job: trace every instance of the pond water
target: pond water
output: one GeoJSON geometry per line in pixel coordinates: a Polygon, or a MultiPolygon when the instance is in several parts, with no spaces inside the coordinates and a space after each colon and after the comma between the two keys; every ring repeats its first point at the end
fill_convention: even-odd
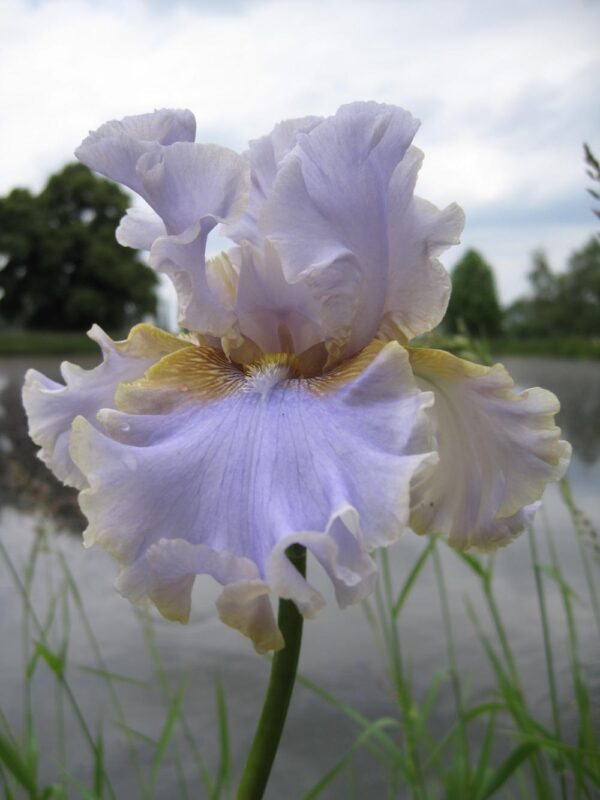
{"type": "MultiPolygon", "coordinates": [[[[79,535],[84,524],[73,492],[59,485],[35,456],[35,449],[28,439],[19,397],[24,371],[31,366],[58,378],[58,358],[0,358],[0,539],[21,570],[42,525],[63,552],[77,583],[109,670],[156,685],[155,666],[149,656],[139,617],[112,588],[115,566],[101,549],[83,550],[79,535]]],[[[153,628],[167,678],[176,686],[182,674],[190,672],[185,706],[187,718],[209,763],[215,763],[217,733],[213,678],[220,673],[229,703],[233,770],[240,770],[251,737],[268,676],[268,663],[255,655],[248,641],[219,623],[213,604],[218,589],[207,580],[197,580],[194,592],[194,610],[190,626],[183,627],[157,619],[153,628]]],[[[371,717],[394,713],[393,697],[382,658],[361,608],[338,611],[326,582],[314,567],[315,583],[329,602],[322,617],[306,624],[301,673],[371,717]]],[[[568,476],[576,502],[596,529],[600,518],[600,363],[545,359],[502,359],[520,385],[541,385],[557,393],[562,405],[559,421],[575,452],[568,476]]],[[[267,798],[300,798],[341,756],[357,734],[344,717],[305,687],[298,685],[267,798]]],[[[527,536],[497,555],[494,584],[532,706],[547,716],[548,699],[545,680],[539,678],[544,666],[537,602],[532,577],[527,536]]],[[[69,625],[69,681],[95,731],[97,719],[104,722],[106,752],[118,798],[135,798],[137,787],[103,682],[78,667],[97,666],[82,621],[73,613],[69,625]]],[[[416,694],[426,691],[435,672],[447,663],[446,647],[432,565],[427,566],[415,586],[402,617],[400,631],[403,648],[412,666],[416,694]]],[[[491,685],[485,659],[465,610],[465,597],[482,607],[480,586],[464,564],[445,546],[441,549],[461,670],[470,677],[474,692],[485,696],[491,685]]],[[[0,561],[0,707],[15,731],[22,727],[22,693],[21,602],[5,565],[0,561]]],[[[537,525],[552,528],[562,569],[575,589],[585,596],[585,585],[571,523],[556,486],[548,489],[537,525]]],[[[56,723],[52,675],[38,666],[34,684],[43,774],[54,775],[57,756],[56,723]]],[[[124,682],[118,688],[128,724],[156,739],[166,716],[160,692],[124,682]]],[[[549,610],[556,649],[559,693],[569,703],[567,636],[558,592],[549,595],[549,610]]],[[[578,619],[582,661],[595,690],[599,691],[598,644],[590,606],[582,599],[578,619]]],[[[39,578],[33,584],[32,603],[43,619],[53,590],[60,578],[56,560],[43,552],[38,559],[39,578]]],[[[90,773],[89,752],[68,713],[65,721],[69,770],[85,781],[90,773]]],[[[425,541],[409,533],[390,552],[394,576],[398,583],[415,561],[425,541]]],[[[364,755],[353,773],[358,795],[384,796],[378,763],[364,755]]],[[[175,798],[175,771],[166,768],[159,776],[156,797],[175,798]]],[[[441,725],[448,725],[453,715],[452,696],[443,694],[434,712],[441,725]]],[[[184,772],[194,781],[195,767],[179,731],[175,738],[184,772]]],[[[322,797],[341,798],[349,796],[343,780],[333,785],[322,797]]],[[[150,759],[153,750],[148,743],[141,751],[150,759]]],[[[599,562],[589,558],[597,577],[599,562]]]]}

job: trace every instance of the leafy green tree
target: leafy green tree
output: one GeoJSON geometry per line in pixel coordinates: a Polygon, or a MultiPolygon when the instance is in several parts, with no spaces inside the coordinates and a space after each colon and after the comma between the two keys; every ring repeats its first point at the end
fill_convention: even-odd
{"type": "Polygon", "coordinates": [[[563,309],[562,325],[568,331],[576,335],[591,336],[600,336],[600,241],[594,236],[588,243],[571,255],[568,264],[568,270],[562,282],[563,290],[559,299],[563,309]]]}
{"type": "Polygon", "coordinates": [[[120,332],[133,322],[156,309],[156,275],[140,262],[135,251],[122,247],[115,241],[115,229],[129,204],[129,198],[118,186],[95,176],[86,166],[71,163],[51,178],[37,197],[24,189],[16,189],[0,200],[0,324],[40,330],[86,330],[94,320],[111,332],[120,332]]]}
{"type": "Polygon", "coordinates": [[[538,251],[534,255],[533,267],[528,276],[532,289],[530,297],[518,300],[508,310],[506,316],[506,328],[510,333],[524,337],[567,336],[600,337],[600,242],[595,237],[571,255],[566,272],[553,273],[544,254],[538,251]]]}
{"type": "Polygon", "coordinates": [[[498,298],[492,269],[479,252],[471,248],[456,265],[451,273],[452,283],[452,293],[444,323],[448,332],[459,332],[464,326],[471,335],[493,337],[500,333],[502,325],[502,314],[498,298]]]}

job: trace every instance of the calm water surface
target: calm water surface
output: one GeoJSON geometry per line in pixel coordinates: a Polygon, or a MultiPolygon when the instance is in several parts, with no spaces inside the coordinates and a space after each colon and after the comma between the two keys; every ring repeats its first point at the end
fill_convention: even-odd
{"type": "MultiPolygon", "coordinates": [[[[73,492],[58,485],[37,458],[27,435],[19,397],[24,372],[30,365],[58,378],[58,359],[44,357],[0,360],[0,538],[22,568],[41,524],[61,546],[80,589],[109,670],[156,684],[154,668],[144,641],[139,618],[111,587],[115,566],[101,549],[83,550],[79,536],[84,523],[73,492]]],[[[215,763],[217,735],[212,682],[217,671],[221,675],[229,702],[234,769],[241,767],[254,726],[268,674],[268,665],[253,653],[250,643],[218,621],[213,605],[218,589],[207,580],[196,581],[193,619],[187,628],[156,619],[156,640],[167,674],[175,686],[185,672],[191,673],[186,703],[187,718],[209,763],[215,763]]],[[[328,585],[315,567],[312,578],[329,602],[321,619],[306,624],[301,669],[305,675],[371,717],[395,713],[383,662],[361,608],[336,609],[328,585]]],[[[541,385],[557,393],[562,405],[559,421],[575,452],[569,475],[576,501],[597,530],[600,516],[600,362],[512,358],[503,360],[520,386],[541,385]]],[[[346,719],[307,690],[298,686],[269,792],[270,799],[301,797],[341,756],[356,736],[346,719]]],[[[532,706],[544,717],[547,705],[540,626],[526,537],[498,555],[494,582],[532,706]]],[[[118,798],[136,798],[136,784],[102,683],[78,667],[96,666],[81,621],[72,614],[69,647],[69,681],[89,719],[104,721],[106,752],[118,798]]],[[[436,671],[446,665],[446,649],[433,570],[426,567],[407,604],[400,630],[403,651],[412,663],[416,692],[425,690],[436,671]]],[[[443,556],[461,670],[468,674],[475,693],[487,698],[493,683],[465,610],[465,597],[482,609],[479,587],[457,557],[444,547],[443,556]]],[[[22,724],[21,604],[10,577],[0,562],[0,706],[16,731],[22,724]]],[[[564,573],[585,598],[585,586],[571,525],[556,487],[549,487],[536,525],[553,530],[564,573]]],[[[43,772],[51,776],[57,755],[53,680],[46,669],[37,668],[34,684],[43,772]]],[[[158,739],[166,715],[158,692],[123,683],[119,689],[130,726],[158,739]]],[[[560,600],[556,592],[549,600],[561,695],[569,702],[567,640],[560,600]]],[[[583,600],[579,610],[583,665],[599,698],[598,646],[590,610],[583,600]]],[[[31,601],[43,619],[60,578],[52,557],[41,554],[31,601]]],[[[67,716],[67,754],[70,771],[86,780],[90,773],[89,754],[73,721],[67,716]]],[[[390,552],[398,585],[424,545],[422,540],[409,533],[390,552]]],[[[359,795],[384,796],[377,763],[360,758],[354,776],[359,795]]],[[[435,712],[441,726],[452,721],[453,705],[451,695],[442,696],[435,712]]],[[[159,780],[157,797],[174,798],[174,772],[166,769],[159,780]]],[[[176,740],[185,772],[195,784],[195,769],[182,740],[176,740]]],[[[322,797],[341,798],[348,796],[342,780],[322,797]]],[[[151,746],[141,752],[151,760],[151,746]]]]}

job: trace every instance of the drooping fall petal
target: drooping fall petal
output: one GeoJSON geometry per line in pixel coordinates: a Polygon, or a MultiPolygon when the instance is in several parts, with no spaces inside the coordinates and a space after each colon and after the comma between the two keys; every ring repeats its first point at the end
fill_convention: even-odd
{"type": "Polygon", "coordinates": [[[306,379],[294,374],[294,359],[283,355],[243,371],[228,362],[216,349],[192,347],[164,358],[139,381],[119,386],[116,410],[101,411],[102,431],[81,418],[74,422],[70,453],[90,484],[79,499],[90,524],[84,537],[88,544],[98,542],[115,554],[125,566],[118,583],[122,592],[133,599],[149,597],[167,617],[185,619],[189,613],[191,588],[195,574],[209,574],[225,586],[221,615],[253,639],[258,649],[275,646],[278,633],[264,607],[267,593],[292,598],[305,616],[313,616],[324,603],[320,595],[289,566],[284,550],[292,543],[305,544],[331,577],[341,604],[361,599],[371,586],[373,565],[367,553],[398,538],[408,522],[410,485],[414,475],[433,457],[426,451],[428,432],[424,411],[432,397],[416,389],[406,353],[399,345],[375,343],[357,357],[323,378],[306,379]],[[264,622],[256,629],[257,616],[264,622]]]}
{"type": "Polygon", "coordinates": [[[434,471],[417,482],[414,488],[411,524],[418,532],[433,532],[445,534],[451,544],[462,549],[472,547],[483,551],[492,550],[509,542],[532,520],[532,504],[540,499],[547,483],[561,479],[568,465],[571,449],[568,443],[560,439],[560,430],[553,420],[559,409],[558,400],[551,392],[538,388],[517,392],[511,377],[502,365],[487,367],[474,364],[439,350],[410,349],[410,360],[420,387],[434,392],[435,402],[431,410],[440,461],[434,471]]]}
{"type": "Polygon", "coordinates": [[[143,323],[133,328],[126,341],[115,342],[95,324],[87,335],[101,347],[103,362],[92,370],[86,370],[64,361],[61,368],[64,384],[53,381],[36,370],[28,369],[23,390],[23,401],[28,420],[30,437],[41,448],[39,456],[61,481],[77,488],[83,488],[86,484],[84,477],[69,456],[69,441],[71,426],[75,417],[80,416],[97,426],[96,415],[100,409],[114,407],[115,390],[120,382],[141,377],[150,366],[167,354],[191,345],[189,341],[173,336],[143,323]]]}

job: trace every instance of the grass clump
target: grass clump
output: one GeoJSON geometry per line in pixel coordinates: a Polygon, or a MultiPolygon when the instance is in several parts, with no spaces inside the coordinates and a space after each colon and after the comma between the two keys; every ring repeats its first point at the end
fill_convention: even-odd
{"type": "MultiPolygon", "coordinates": [[[[289,800],[365,796],[355,763],[367,760],[380,776],[388,798],[407,797],[417,800],[486,800],[490,798],[584,800],[600,794],[600,754],[589,671],[582,655],[582,613],[587,614],[586,636],[596,625],[600,643],[600,610],[597,585],[598,553],[596,533],[576,505],[567,482],[560,491],[572,523],[572,545],[579,561],[586,596],[576,592],[559,556],[553,531],[547,523],[527,533],[530,575],[540,646],[532,651],[539,680],[538,692],[547,700],[541,704],[528,695],[522,672],[522,653],[515,645],[498,592],[497,559],[450,551],[437,537],[424,537],[412,564],[394,566],[386,549],[378,553],[380,578],[374,595],[363,607],[386,667],[390,706],[384,716],[369,716],[301,674],[298,680],[339,718],[340,727],[354,731],[350,745],[337,754],[332,743],[330,765],[312,786],[290,786],[289,800]],[[406,621],[418,589],[439,610],[438,645],[444,652],[444,665],[425,680],[416,680],[428,667],[414,657],[404,637],[406,621]],[[461,653],[457,620],[470,628],[469,642],[481,655],[476,667],[461,653]],[[448,568],[455,574],[450,586],[448,568]]],[[[0,704],[0,793],[9,800],[117,799],[115,768],[126,769],[136,792],[130,796],[144,800],[161,797],[231,799],[237,770],[232,751],[237,739],[251,732],[232,729],[227,708],[238,702],[235,685],[227,690],[217,674],[212,699],[215,722],[209,730],[198,730],[189,723],[189,672],[170,679],[151,616],[144,612],[135,612],[147,656],[145,677],[116,672],[103,652],[81,592],[55,536],[39,533],[25,562],[20,565],[0,540],[0,572],[12,584],[21,600],[23,675],[22,722],[11,724],[0,704]],[[148,731],[126,713],[122,693],[132,691],[162,707],[161,723],[148,731]],[[102,723],[87,710],[86,697],[73,689],[75,671],[104,692],[107,715],[102,723]],[[83,630],[89,662],[81,666],[72,650],[71,633],[75,624],[83,630]],[[88,755],[85,767],[72,764],[69,733],[74,727],[88,755]],[[55,728],[55,755],[45,753],[41,726],[50,718],[55,728]],[[49,582],[49,601],[41,614],[33,599],[38,581],[49,582]],[[36,704],[35,681],[45,682],[45,709],[36,704]],[[209,758],[200,742],[209,735],[213,744],[209,758]],[[110,744],[122,740],[118,751],[110,744]]]]}

